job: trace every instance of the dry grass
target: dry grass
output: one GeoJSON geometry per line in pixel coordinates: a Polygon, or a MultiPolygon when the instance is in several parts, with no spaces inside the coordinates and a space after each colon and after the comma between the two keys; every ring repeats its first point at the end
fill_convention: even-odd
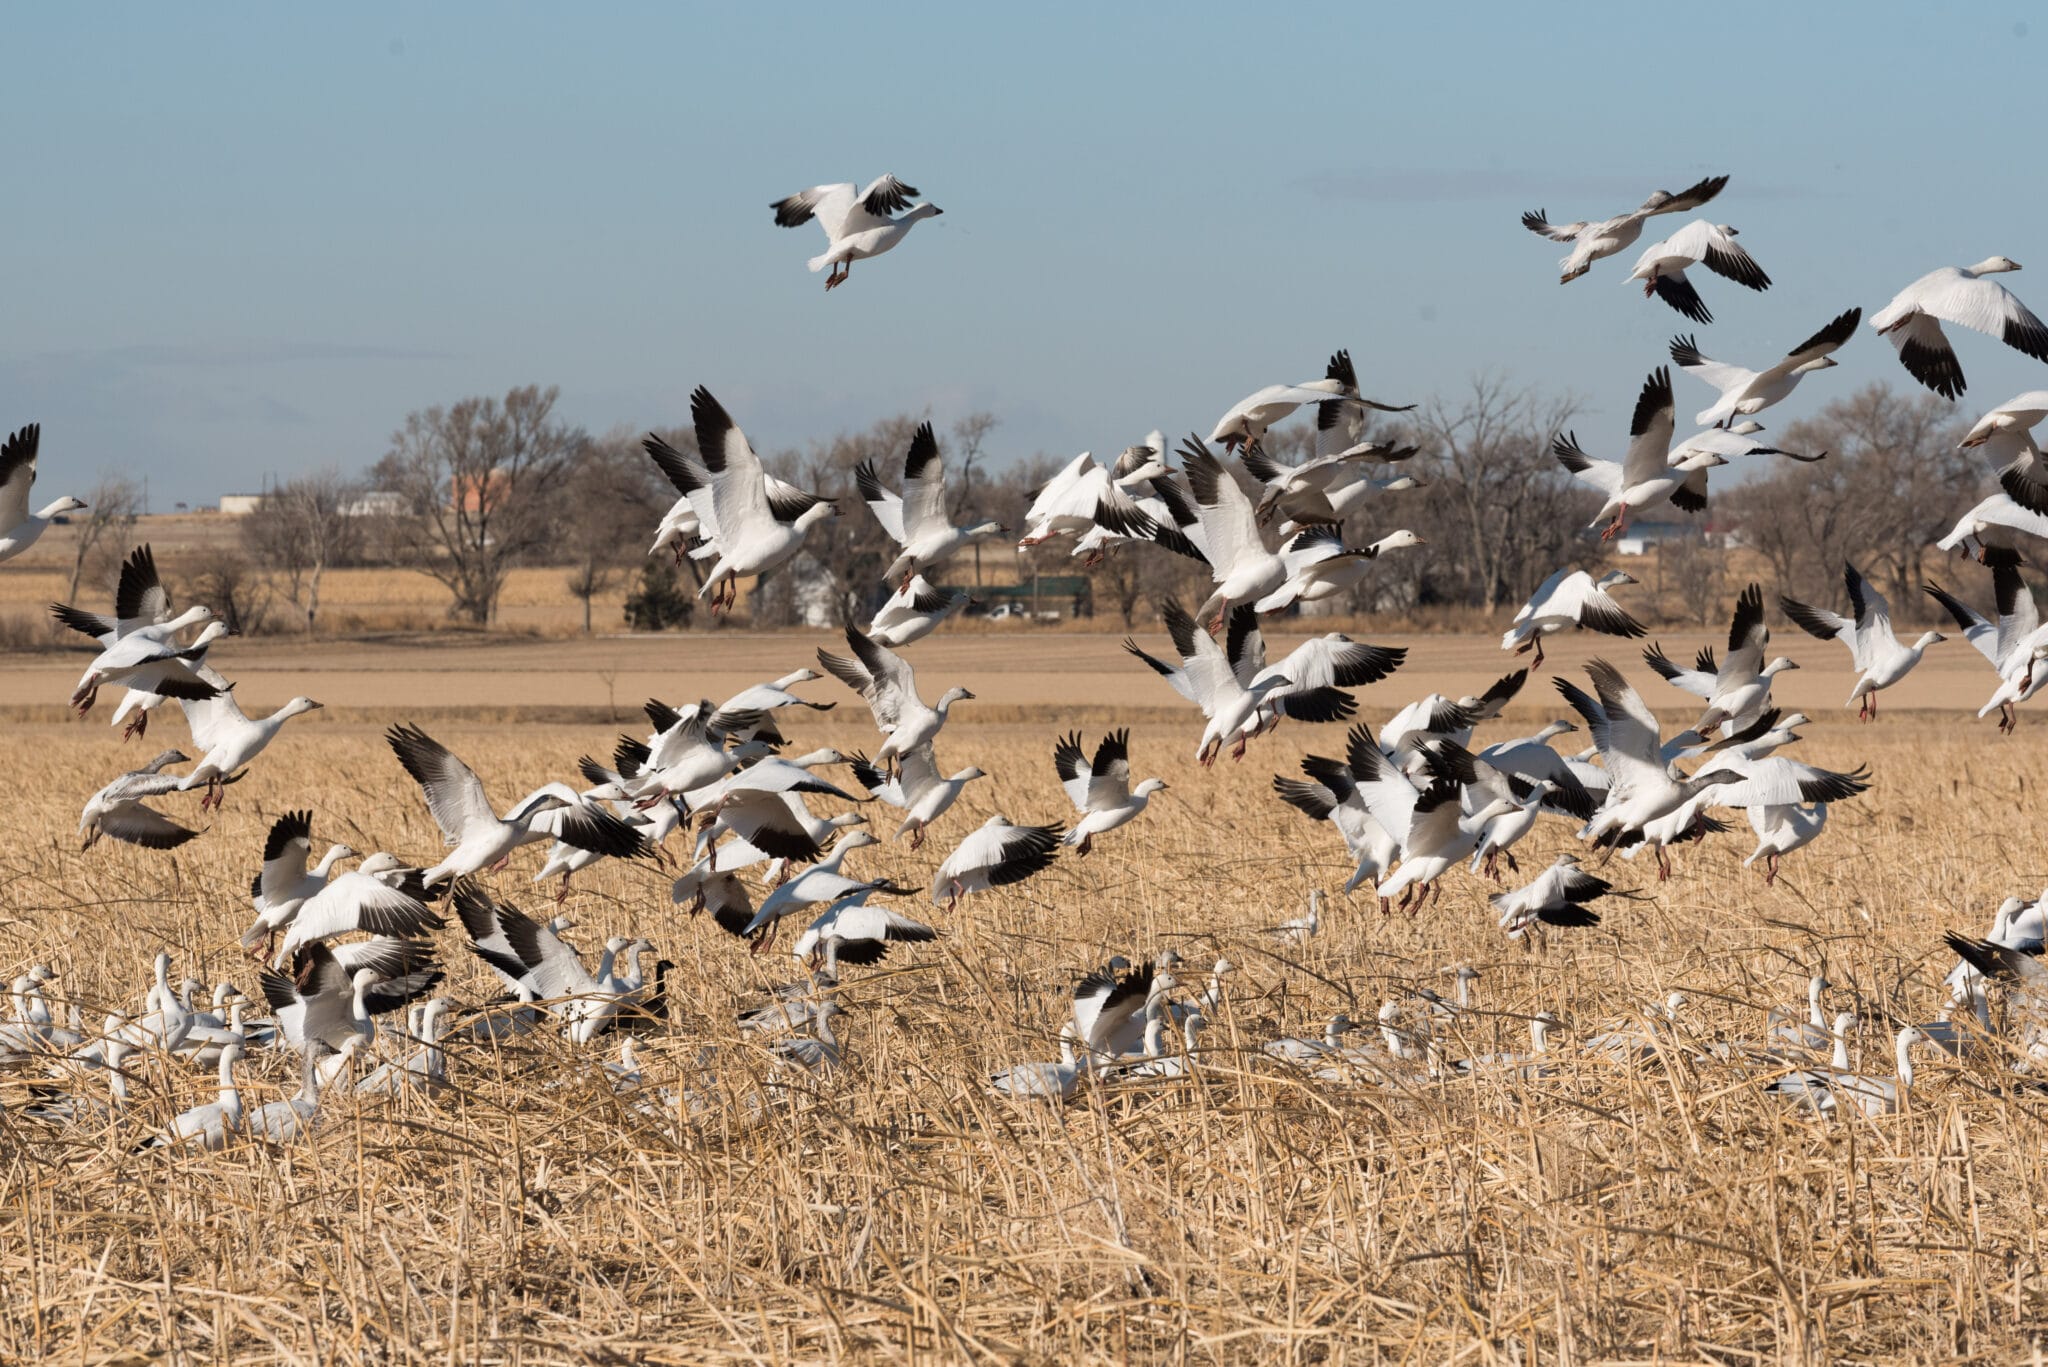
{"type": "MultiPolygon", "coordinates": [[[[1313,1083],[1267,1063],[1258,1043],[1441,981],[1441,965],[1479,964],[1482,1011],[1448,1047],[1453,1055],[1524,1047],[1526,1015],[1551,1008],[1583,1037],[1671,987],[1692,995],[1694,1033],[1758,1036],[1765,1007],[1795,1000],[1818,960],[1866,1021],[1860,1061],[1882,1072],[1891,1017],[1927,1018],[1939,1001],[1941,928],[1977,926],[2000,896],[2044,881],[2031,850],[1981,838],[1983,812],[2025,830],[2035,742],[1926,717],[1813,728],[1808,758],[1873,765],[1880,783],[1769,889],[1739,867],[1747,832],[1680,854],[1678,878],[1659,890],[1638,865],[1617,880],[1655,893],[1537,955],[1501,941],[1469,877],[1418,919],[1335,900],[1322,936],[1295,950],[1257,933],[1345,875],[1333,836],[1276,804],[1265,784],[1338,734],[1286,727],[1239,768],[1193,769],[1187,725],[1139,730],[1136,767],[1174,783],[1143,823],[1022,887],[938,916],[945,938],[847,976],[849,1068],[752,1125],[740,1104],[673,1132],[593,1081],[539,1091],[588,1063],[556,1043],[452,1049],[453,1093],[435,1102],[342,1104],[314,1140],[285,1150],[248,1142],[221,1153],[129,1154],[149,1125],[211,1092],[207,1074],[138,1068],[138,1106],[109,1133],[58,1133],[0,1114],[0,1361],[173,1355],[178,1361],[801,1361],[842,1356],[922,1361],[2013,1361],[2043,1328],[2041,1098],[2001,1092],[1999,1077],[1928,1061],[1904,1116],[1826,1125],[1791,1115],[1734,1077],[1684,1064],[1640,1072],[1567,1056],[1551,1080],[1462,1080],[1393,1092],[1313,1083]],[[1197,1082],[1096,1088],[1063,1111],[986,1097],[988,1070],[1051,1054],[1068,987],[1112,951],[1145,956],[1170,943],[1194,964],[1224,952],[1240,964],[1197,1082]]],[[[171,947],[180,974],[255,982],[230,950],[265,827],[285,806],[313,804],[317,836],[427,858],[438,844],[416,795],[369,725],[299,724],[257,768],[202,840],[173,857],[105,846],[81,857],[72,830],[80,796],[127,758],[98,728],[22,725],[8,735],[16,799],[1,865],[0,973],[49,961],[90,1017],[138,1003],[156,947],[171,947]]],[[[570,897],[584,943],[631,928],[679,964],[673,1035],[642,1053],[656,1082],[711,1044],[736,1095],[760,1067],[731,1025],[734,1007],[787,971],[670,906],[659,870],[605,865],[570,897]]],[[[992,771],[942,826],[940,847],[998,807],[1020,822],[1065,815],[1047,755],[1058,718],[991,725],[962,711],[943,757],[992,771]]],[[[609,743],[608,728],[438,726],[504,799],[609,743]]],[[[922,882],[937,855],[893,846],[856,854],[857,865],[922,882]]],[[[451,995],[475,1003],[488,984],[445,932],[451,995]]],[[[870,743],[845,709],[804,723],[803,741],[870,743]]],[[[293,1089],[290,1064],[269,1058],[246,1070],[255,1101],[293,1089]]],[[[530,906],[531,850],[495,886],[530,906]]],[[[1565,836],[1548,822],[1523,861],[1546,859],[1565,836]]],[[[1516,735],[1548,716],[1529,711],[1495,726],[1516,735]]]]}

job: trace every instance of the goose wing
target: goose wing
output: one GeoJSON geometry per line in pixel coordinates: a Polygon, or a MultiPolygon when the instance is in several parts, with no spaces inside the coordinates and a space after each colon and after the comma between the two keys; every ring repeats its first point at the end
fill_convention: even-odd
{"type": "Polygon", "coordinates": [[[1060,738],[1056,743],[1053,756],[1056,770],[1064,790],[1076,809],[1083,812],[1087,811],[1091,772],[1079,731],[1074,731],[1060,738]]]}
{"type": "Polygon", "coordinates": [[[864,500],[886,534],[899,545],[906,543],[904,499],[882,483],[873,461],[867,460],[857,464],[855,471],[856,484],[864,500]]]}
{"type": "Polygon", "coordinates": [[[39,445],[40,425],[32,422],[13,432],[0,445],[0,530],[11,530],[27,520],[32,487],[36,476],[39,445]]]}
{"type": "Polygon", "coordinates": [[[1096,811],[1114,810],[1129,805],[1130,769],[1128,752],[1129,730],[1120,728],[1107,734],[1097,747],[1091,763],[1082,806],[1085,810],[1096,811]]]}
{"type": "Polygon", "coordinates": [[[1225,466],[1192,434],[1182,445],[1180,452],[1189,487],[1192,492],[1212,562],[1220,573],[1227,570],[1241,555],[1267,550],[1258,524],[1254,505],[1225,466]]]}
{"type": "Polygon", "coordinates": [[[924,421],[915,431],[904,466],[902,505],[903,529],[907,543],[945,535],[953,529],[947,513],[943,463],[931,424],[924,421]]]}
{"type": "Polygon", "coordinates": [[[414,725],[398,724],[387,731],[387,741],[410,776],[420,785],[430,812],[449,846],[459,844],[466,834],[480,827],[497,825],[498,819],[479,778],[462,760],[414,725]]]}
{"type": "Polygon", "coordinates": [[[1661,366],[1646,379],[1634,408],[1630,428],[1630,441],[1622,462],[1622,481],[1624,488],[1632,488],[1664,476],[1674,428],[1674,403],[1669,369],[1661,366]]]}
{"type": "MultiPolygon", "coordinates": [[[[2002,668],[2007,646],[2004,632],[1951,594],[1938,584],[1929,582],[1922,589],[1940,604],[1964,634],[1965,639],[1996,668],[2002,668]]],[[[2018,579],[2018,568],[2002,563],[1994,567],[1994,585],[2001,574],[2009,571],[2014,580],[2018,579]]],[[[2029,594],[2027,598],[2030,608],[2033,602],[2029,594]]]]}
{"type": "Polygon", "coordinates": [[[778,514],[771,506],[763,467],[744,435],[721,404],[701,385],[691,395],[691,408],[701,459],[712,480],[712,502],[721,539],[737,546],[763,530],[778,514]]]}

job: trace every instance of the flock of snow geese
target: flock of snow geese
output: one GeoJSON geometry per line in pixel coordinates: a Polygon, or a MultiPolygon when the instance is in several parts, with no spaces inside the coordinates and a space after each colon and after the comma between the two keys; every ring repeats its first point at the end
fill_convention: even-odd
{"type": "MultiPolygon", "coordinates": [[[[220,1098],[156,1127],[149,1144],[219,1147],[246,1135],[282,1142],[309,1132],[336,1090],[361,1098],[445,1088],[452,1047],[556,1028],[573,1045],[623,1038],[602,1075],[651,1115],[773,1107],[795,1077],[841,1068],[839,974],[942,931],[887,904],[919,890],[858,874],[849,861],[878,840],[861,808],[876,801],[902,812],[894,839],[949,844],[923,891],[934,908],[1024,881],[1140,820],[1165,781],[1133,782],[1131,733],[1061,736],[1051,758],[1073,820],[946,831],[946,816],[982,769],[943,770],[935,751],[966,688],[927,694],[904,652],[966,606],[926,577],[1004,526],[952,521],[941,449],[927,423],[896,466],[861,465],[858,492],[900,551],[886,570],[887,601],[815,663],[716,703],[647,704],[650,731],[578,766],[583,786],[551,781],[501,810],[478,772],[416,725],[392,726],[388,743],[446,840],[437,863],[329,846],[316,862],[312,811],[279,816],[256,863],[244,949],[259,963],[260,1008],[227,983],[176,982],[162,953],[139,1010],[109,1014],[96,1032],[52,1018],[43,965],[15,979],[0,1061],[48,1067],[28,1116],[53,1124],[101,1124],[121,1113],[137,1060],[174,1059],[220,1071],[220,1098]],[[793,916],[801,977],[770,992],[739,1024],[774,1041],[744,1095],[720,1084],[723,1056],[707,1049],[673,1086],[646,1083],[634,1041],[666,1020],[668,963],[645,938],[611,936],[592,965],[566,938],[574,922],[530,918],[484,883],[528,843],[550,847],[533,881],[558,885],[602,859],[668,859],[671,841],[691,850],[671,894],[761,954],[793,916]],[[797,691],[831,676],[867,704],[880,738],[872,754],[785,753],[804,713],[837,705],[797,691]],[[503,997],[458,1019],[432,940],[448,909],[503,997]],[[244,1110],[234,1069],[252,1050],[296,1049],[304,1080],[295,1097],[244,1110]]],[[[1798,663],[1773,652],[1761,585],[1738,596],[1724,649],[1678,663],[1652,642],[1644,664],[1702,708],[1692,726],[1669,737],[1625,672],[1607,659],[1553,685],[1570,714],[1527,736],[1474,739],[1530,682],[1523,668],[1476,696],[1418,698],[1374,730],[1351,691],[1399,672],[1407,653],[1325,633],[1269,661],[1262,618],[1350,591],[1385,556],[1421,541],[1406,529],[1355,547],[1340,532],[1347,515],[1416,481],[1383,473],[1415,452],[1365,438],[1369,414],[1404,410],[1363,395],[1349,353],[1337,352],[1320,378],[1258,389],[1173,453],[1157,431],[1106,466],[1084,452],[1036,493],[1019,544],[1069,543],[1077,559],[1170,552],[1208,567],[1214,591],[1192,611],[1169,598],[1158,605],[1167,646],[1123,646],[1202,712],[1196,759],[1236,756],[1283,721],[1348,725],[1341,742],[1271,782],[1281,801],[1331,828],[1382,911],[1434,904],[1447,876],[1521,874],[1514,850],[1546,816],[1571,821],[1584,848],[1489,896],[1503,934],[1528,943],[1596,923],[1613,885],[1588,866],[1649,853],[1665,880],[1674,847],[1730,829],[1719,813],[1746,813],[1766,882],[1871,780],[1782,756],[1808,718],[1772,706],[1772,682],[1798,663]],[[1268,430],[1306,410],[1315,425],[1310,455],[1297,465],[1267,451],[1268,430]],[[1583,729],[1592,747],[1566,755],[1553,742],[1583,729]]],[[[1750,1069],[1773,1094],[1822,1112],[1884,1113],[1902,1106],[1916,1045],[2048,1062],[2048,901],[2007,901],[1985,938],[1948,937],[1959,957],[1941,1019],[1900,1027],[1890,1075],[1851,1069],[1852,1012],[1827,1013],[1825,977],[1813,978],[1805,1006],[1771,1014],[1760,1043],[1694,1044],[1679,993],[1577,1043],[1579,1056],[1643,1066],[1682,1053],[1750,1069]],[[2023,1027],[2016,1046],[1992,1033],[1987,988],[2010,989],[2023,1027]]],[[[178,702],[199,758],[171,748],[92,794],[80,815],[81,836],[172,850],[200,834],[161,810],[187,793],[213,808],[312,698],[251,719],[206,654],[226,630],[204,604],[176,611],[146,544],[123,562],[110,611],[56,604],[53,616],[100,647],[70,698],[82,717],[109,685],[126,690],[112,721],[139,737],[167,699],[178,702]]],[[[1756,418],[1834,362],[1863,316],[1852,307],[1762,371],[1709,360],[1691,335],[1671,342],[1671,363],[1718,393],[1680,440],[1669,368],[1641,385],[1620,459],[1599,458],[1562,433],[1554,456],[1606,500],[1593,526],[1610,538],[1648,508],[1703,508],[1710,469],[1750,455],[1822,459],[1761,443],[1756,418]]],[[[770,475],[728,411],[704,388],[691,394],[694,452],[649,436],[644,449],[678,492],[648,552],[696,560],[714,613],[734,605],[742,582],[788,567],[837,503],[770,475]]],[[[1965,440],[1995,458],[1999,485],[1942,544],[1990,566],[1997,608],[1987,619],[1938,584],[1926,589],[1994,669],[2001,730],[2048,679],[2048,634],[2018,570],[2019,551],[2048,536],[2048,478],[2031,431],[2048,413],[2048,390],[1992,408],[1965,440]]],[[[1184,996],[1171,950],[1146,964],[1115,958],[1073,988],[1057,1061],[1019,1064],[988,1079],[999,1095],[1065,1099],[1086,1083],[1182,1076],[1202,1068],[1202,1029],[1223,1007],[1229,960],[1184,996]]],[[[1262,1056],[1325,1080],[1400,1086],[1466,1073],[1538,1078],[1559,1068],[1554,1013],[1531,1020],[1531,1053],[1455,1056],[1478,974],[1459,969],[1454,993],[1385,1001],[1362,1043],[1344,1014],[1316,1035],[1267,1042],[1262,1056]]],[[[1975,330],[2048,361],[2048,329],[1993,277],[2019,267],[1997,258],[1922,276],[1871,318],[1914,379],[1951,398],[1965,385],[1943,323],[1975,330]]],[[[778,225],[822,224],[829,290],[938,211],[896,178],[808,189],[773,205],[778,225]]],[[[1846,611],[1781,598],[1786,619],[1850,651],[1863,718],[1945,635],[1898,638],[1884,597],[1851,565],[1844,568],[1846,611]]],[[[1501,640],[1542,669],[1544,639],[1563,631],[1646,637],[1619,597],[1631,577],[1564,567],[1543,582],[1501,640]]],[[[1772,282],[1727,226],[1696,219],[1642,252],[1631,278],[1696,323],[1712,318],[1685,270],[1695,265],[1756,291],[1772,282]]],[[[1570,247],[1563,282],[1632,245],[1652,218],[1704,206],[1727,186],[1721,175],[1601,222],[1523,224],[1570,247]]],[[[20,554],[79,499],[29,510],[40,432],[28,425],[0,447],[0,560],[20,554]]],[[[1299,943],[1321,932],[1322,897],[1270,934],[1299,943]]]]}

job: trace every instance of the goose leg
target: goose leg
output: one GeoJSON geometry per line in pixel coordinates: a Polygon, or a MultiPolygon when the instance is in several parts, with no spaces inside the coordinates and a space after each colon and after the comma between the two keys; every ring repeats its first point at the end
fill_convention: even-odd
{"type": "Polygon", "coordinates": [[[557,906],[561,905],[566,901],[570,888],[571,872],[565,871],[560,878],[558,889],[554,899],[557,906]]]}
{"type": "Polygon", "coordinates": [[[1672,873],[1667,846],[1659,845],[1657,854],[1658,870],[1658,883],[1668,882],[1672,873]]]}
{"type": "Polygon", "coordinates": [[[1765,885],[1770,886],[1774,885],[1777,876],[1780,856],[1774,852],[1767,857],[1765,885]]]}
{"type": "Polygon", "coordinates": [[[137,714],[128,724],[124,730],[122,738],[125,743],[128,739],[143,737],[147,729],[149,718],[149,713],[147,709],[139,709],[137,714]]]}

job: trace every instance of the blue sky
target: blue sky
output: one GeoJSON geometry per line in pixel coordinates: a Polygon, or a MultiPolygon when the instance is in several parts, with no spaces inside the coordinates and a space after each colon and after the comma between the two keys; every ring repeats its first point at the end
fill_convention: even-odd
{"type": "MultiPolygon", "coordinates": [[[[996,456],[1119,449],[1151,428],[1202,428],[1259,384],[1311,378],[1334,347],[1351,347],[1371,394],[1402,401],[1453,389],[1479,369],[1583,395],[1582,436],[1620,428],[1637,386],[1685,320],[1623,283],[1633,252],[1560,289],[1554,247],[1516,225],[1522,209],[1599,218],[1714,172],[1734,177],[1708,216],[1732,224],[1778,284],[1761,297],[1707,274],[1699,286],[1719,321],[1697,331],[1711,356],[1762,364],[1853,303],[1872,311],[1924,270],[2004,253],[2033,268],[2007,283],[2048,313],[2048,190],[2031,170],[2039,144],[2041,43],[2020,6],[1739,6],[1647,16],[1640,6],[1401,7],[1023,6],[566,6],[443,3],[432,6],[18,5],[4,10],[8,273],[0,326],[0,427],[40,419],[50,496],[116,468],[148,473],[158,508],[322,466],[366,466],[408,410],[530,381],[561,385],[564,415],[597,430],[678,423],[693,384],[711,386],[761,446],[780,449],[904,410],[997,412],[996,456]],[[948,211],[830,297],[804,267],[823,235],[773,227],[768,202],[810,184],[899,173],[948,211]]],[[[2043,368],[1974,333],[1959,339],[1972,411],[2048,381],[2043,368]]],[[[1867,329],[1774,426],[1878,376],[1910,384],[1885,342],[1867,329]]]]}

